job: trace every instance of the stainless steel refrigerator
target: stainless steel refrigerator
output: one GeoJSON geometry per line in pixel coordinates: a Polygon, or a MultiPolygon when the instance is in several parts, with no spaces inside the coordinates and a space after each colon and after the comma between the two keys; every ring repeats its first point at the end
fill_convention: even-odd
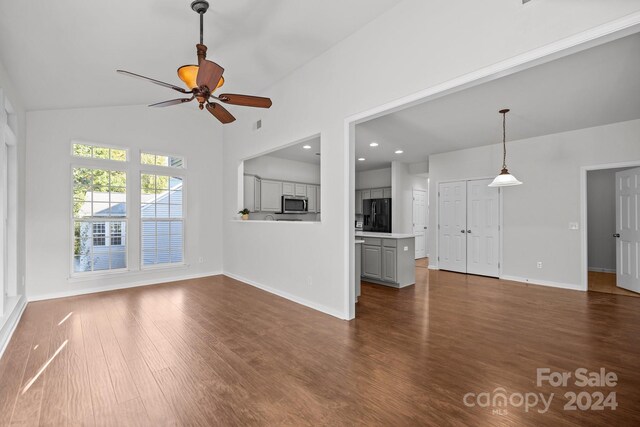
{"type": "Polygon", "coordinates": [[[363,200],[363,231],[391,233],[391,198],[384,198],[382,199],[367,199],[363,200]]]}

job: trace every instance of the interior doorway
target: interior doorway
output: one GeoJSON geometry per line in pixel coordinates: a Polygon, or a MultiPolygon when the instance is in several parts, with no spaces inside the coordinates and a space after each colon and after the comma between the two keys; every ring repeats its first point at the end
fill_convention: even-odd
{"type": "Polygon", "coordinates": [[[587,223],[587,244],[588,290],[592,291],[640,297],[640,276],[638,272],[640,257],[637,249],[640,245],[639,208],[637,202],[640,197],[640,167],[621,167],[617,168],[606,168],[588,171],[586,179],[587,223]]]}
{"type": "Polygon", "coordinates": [[[415,237],[415,255],[416,261],[427,257],[427,193],[425,190],[413,189],[413,233],[415,237]]]}

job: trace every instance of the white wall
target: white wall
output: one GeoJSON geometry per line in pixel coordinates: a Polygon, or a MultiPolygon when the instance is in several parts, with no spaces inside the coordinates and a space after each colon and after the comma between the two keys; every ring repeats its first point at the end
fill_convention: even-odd
{"type": "Polygon", "coordinates": [[[322,174],[323,220],[321,225],[279,224],[277,229],[270,224],[224,223],[225,271],[322,310],[343,317],[352,317],[352,305],[348,299],[349,291],[352,220],[354,175],[352,171],[354,151],[345,140],[344,118],[524,53],[640,10],[640,4],[626,0],[581,2],[577,9],[574,2],[536,1],[524,6],[519,2],[462,0],[454,2],[445,1],[406,0],[262,93],[275,101],[270,111],[234,108],[238,121],[224,128],[224,217],[230,219],[238,209],[238,168],[240,160],[320,132],[322,140],[322,174]],[[254,132],[251,124],[262,118],[263,128],[254,132]],[[304,251],[289,249],[304,246],[304,251]]]}
{"type": "MultiPolygon", "coordinates": [[[[28,112],[27,117],[27,192],[26,205],[27,291],[30,298],[72,294],[104,288],[218,273],[222,271],[222,234],[221,205],[222,135],[221,126],[208,114],[182,107],[151,109],[145,106],[133,106],[28,112]],[[87,279],[70,278],[71,224],[71,140],[76,140],[128,147],[135,162],[141,149],[185,156],[187,165],[186,176],[185,267],[139,271],[139,213],[130,211],[128,244],[130,272],[87,279]],[[198,263],[200,256],[205,262],[198,263]]],[[[139,179],[134,173],[128,173],[129,188],[139,188],[139,179]]],[[[134,198],[140,193],[129,191],[134,198]]]]}
{"type": "Polygon", "coordinates": [[[248,160],[244,162],[244,173],[249,174],[257,175],[265,179],[270,179],[297,182],[320,185],[320,165],[285,159],[264,155],[248,160]]]}
{"type": "Polygon", "coordinates": [[[356,172],[355,177],[355,188],[359,189],[384,188],[391,187],[392,183],[392,175],[391,168],[379,169],[356,172]]]}
{"type": "Polygon", "coordinates": [[[587,194],[588,250],[588,266],[590,270],[616,272],[616,240],[612,235],[616,232],[615,203],[615,173],[628,168],[619,168],[617,169],[604,169],[587,172],[587,194]]]}
{"type": "MultiPolygon", "coordinates": [[[[579,230],[569,230],[569,222],[580,222],[580,168],[584,166],[640,160],[640,119],[610,125],[509,142],[507,164],[511,172],[525,184],[501,189],[503,200],[503,276],[572,288],[579,288],[581,281],[581,234],[579,230]],[[536,269],[537,261],[543,261],[543,269],[536,269]]],[[[429,223],[430,254],[437,254],[437,182],[450,180],[492,177],[499,173],[502,157],[502,144],[498,144],[430,156],[430,203],[432,207],[429,223]]],[[[431,264],[437,268],[435,256],[431,264]]]]}
{"type": "Polygon", "coordinates": [[[397,161],[392,161],[392,231],[395,233],[413,233],[413,189],[428,190],[426,177],[412,174],[410,164],[397,161]]]}

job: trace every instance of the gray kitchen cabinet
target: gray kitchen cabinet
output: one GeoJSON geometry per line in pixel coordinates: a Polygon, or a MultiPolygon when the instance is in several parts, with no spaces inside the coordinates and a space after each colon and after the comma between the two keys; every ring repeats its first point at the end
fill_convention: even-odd
{"type": "Polygon", "coordinates": [[[362,238],[364,241],[362,249],[361,270],[362,277],[373,283],[399,288],[409,286],[415,283],[415,240],[414,236],[393,237],[390,233],[388,238],[366,236],[367,232],[361,234],[356,234],[356,239],[362,238]]]}
{"type": "Polygon", "coordinates": [[[281,198],[283,194],[283,183],[279,181],[262,180],[260,185],[261,189],[261,210],[268,212],[281,212],[281,198]]]}
{"type": "Polygon", "coordinates": [[[382,280],[382,268],[381,247],[367,244],[363,244],[362,251],[362,276],[365,277],[375,279],[382,280]]]}
{"type": "Polygon", "coordinates": [[[281,183],[282,189],[282,195],[293,196],[295,195],[295,184],[287,182],[283,182],[281,183]]]}
{"type": "Polygon", "coordinates": [[[259,212],[261,209],[261,181],[258,177],[251,175],[244,175],[244,204],[243,208],[247,209],[251,212],[259,212]]]}
{"type": "Polygon", "coordinates": [[[311,185],[307,185],[306,188],[306,193],[308,200],[308,212],[313,213],[317,212],[318,207],[317,206],[317,186],[311,185]]]}
{"type": "Polygon", "coordinates": [[[397,256],[396,247],[382,247],[382,280],[396,283],[397,279],[396,268],[397,256]]]}
{"type": "Polygon", "coordinates": [[[363,200],[362,195],[362,191],[358,189],[355,193],[355,214],[362,214],[362,202],[363,200]]]}
{"type": "Polygon", "coordinates": [[[371,190],[363,190],[361,191],[362,195],[362,200],[372,199],[371,198],[371,190]]]}
{"type": "Polygon", "coordinates": [[[303,197],[308,196],[307,189],[308,186],[304,184],[295,184],[294,189],[294,195],[299,197],[303,197]]]}
{"type": "Polygon", "coordinates": [[[384,197],[384,190],[381,188],[377,189],[371,189],[370,191],[371,199],[380,199],[384,197]]]}
{"type": "Polygon", "coordinates": [[[384,188],[383,191],[383,198],[390,198],[392,197],[392,193],[391,188],[384,188]]]}

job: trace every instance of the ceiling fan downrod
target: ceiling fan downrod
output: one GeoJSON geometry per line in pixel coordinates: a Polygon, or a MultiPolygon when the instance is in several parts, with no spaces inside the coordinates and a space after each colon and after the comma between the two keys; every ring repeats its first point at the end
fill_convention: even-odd
{"type": "Polygon", "coordinates": [[[196,45],[197,49],[198,65],[206,58],[207,47],[203,43],[203,16],[207,11],[209,7],[209,3],[205,0],[194,0],[191,4],[192,10],[199,14],[200,28],[200,42],[196,45]]]}

